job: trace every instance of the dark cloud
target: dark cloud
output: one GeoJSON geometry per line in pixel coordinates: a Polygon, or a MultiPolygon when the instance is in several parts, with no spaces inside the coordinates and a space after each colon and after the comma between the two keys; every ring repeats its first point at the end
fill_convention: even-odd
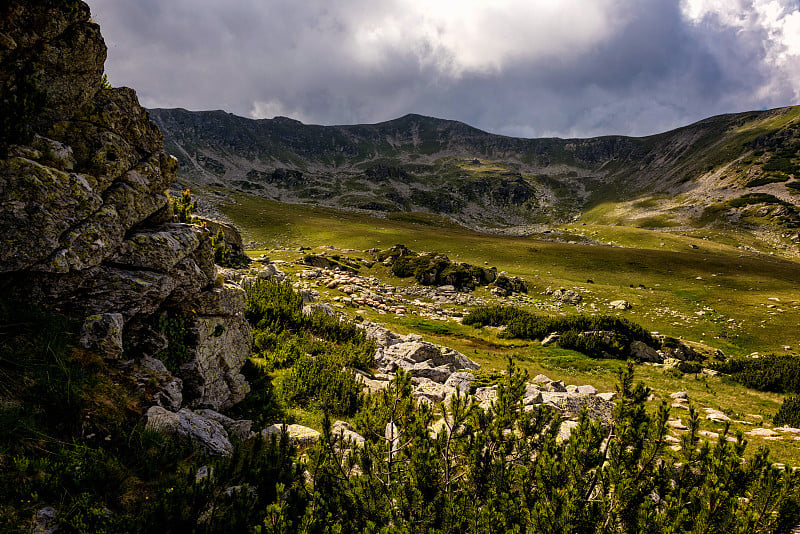
{"type": "Polygon", "coordinates": [[[800,72],[800,17],[795,0],[765,2],[758,0],[615,0],[540,2],[525,0],[460,0],[321,1],[205,0],[89,0],[110,48],[107,68],[111,83],[136,87],[144,106],[222,109],[244,116],[271,117],[281,113],[309,123],[334,124],[377,122],[412,112],[463,121],[485,130],[509,135],[574,137],[610,134],[646,135],[679,126],[710,115],[797,103],[800,72]]]}

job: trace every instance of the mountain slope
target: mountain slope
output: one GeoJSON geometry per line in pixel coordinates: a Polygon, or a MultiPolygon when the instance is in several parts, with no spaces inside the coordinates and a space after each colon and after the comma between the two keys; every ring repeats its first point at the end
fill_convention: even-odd
{"type": "Polygon", "coordinates": [[[583,139],[520,139],[491,134],[458,122],[413,115],[378,124],[347,126],[315,126],[284,118],[251,120],[220,111],[192,112],[181,109],[153,109],[150,115],[164,133],[167,149],[179,158],[181,177],[191,182],[222,186],[288,202],[303,202],[376,211],[419,211],[443,214],[471,227],[490,228],[559,222],[583,215],[595,221],[662,227],[718,222],[765,223],[779,234],[791,234],[800,222],[795,194],[800,192],[800,106],[717,116],[669,132],[642,138],[611,136],[583,139]]]}

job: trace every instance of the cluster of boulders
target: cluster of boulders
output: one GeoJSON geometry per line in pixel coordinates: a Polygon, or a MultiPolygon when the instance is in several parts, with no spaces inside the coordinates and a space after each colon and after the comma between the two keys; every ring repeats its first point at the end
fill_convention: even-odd
{"type": "MultiPolygon", "coordinates": [[[[658,350],[640,341],[634,341],[630,344],[631,356],[639,361],[657,364],[663,364],[665,368],[673,368],[684,373],[697,373],[701,371],[703,362],[708,358],[704,355],[682,340],[655,334],[654,338],[662,343],[658,350]]],[[[721,351],[716,351],[716,357],[724,357],[721,351]]]]}
{"type": "Polygon", "coordinates": [[[313,291],[312,286],[340,290],[345,295],[332,297],[331,301],[342,306],[356,308],[371,308],[380,313],[390,313],[401,316],[414,315],[442,320],[462,314],[462,310],[443,307],[449,305],[483,305],[485,301],[459,291],[452,286],[429,288],[416,285],[404,287],[387,285],[375,277],[366,277],[336,269],[315,268],[302,270],[299,275],[304,282],[297,287],[302,291],[313,291]]]}
{"type": "MultiPolygon", "coordinates": [[[[240,370],[251,349],[251,330],[243,315],[244,290],[218,276],[208,228],[176,222],[166,190],[176,180],[177,160],[164,151],[162,136],[131,89],[102,86],[106,46],[85,2],[36,2],[32,0],[13,0],[0,18],[0,102],[10,127],[0,130],[0,221],[5,245],[0,250],[0,280],[7,298],[55,309],[82,320],[81,344],[129,372],[153,404],[153,425],[173,428],[179,434],[201,427],[215,427],[213,418],[196,409],[222,410],[241,400],[249,388],[240,370]],[[182,343],[185,356],[168,367],[158,359],[170,342],[182,343]],[[162,323],[179,320],[185,333],[180,340],[168,340],[162,323]]],[[[241,242],[228,227],[219,226],[231,243],[241,242]]]]}

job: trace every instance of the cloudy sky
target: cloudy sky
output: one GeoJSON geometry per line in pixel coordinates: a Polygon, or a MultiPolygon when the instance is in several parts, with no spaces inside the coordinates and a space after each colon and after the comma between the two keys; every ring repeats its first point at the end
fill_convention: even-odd
{"type": "Polygon", "coordinates": [[[609,134],[643,135],[664,131],[715,114],[800,104],[800,0],[87,0],[110,48],[106,68],[111,84],[135,87],[145,107],[181,107],[194,110],[221,109],[246,117],[265,118],[281,115],[316,124],[374,123],[414,113],[459,120],[491,132],[524,137],[582,137],[609,134]]]}

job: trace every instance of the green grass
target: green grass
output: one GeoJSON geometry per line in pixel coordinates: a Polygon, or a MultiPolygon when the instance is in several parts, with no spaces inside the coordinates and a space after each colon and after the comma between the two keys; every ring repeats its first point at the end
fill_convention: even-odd
{"type": "MultiPolygon", "coordinates": [[[[800,287],[800,264],[769,255],[744,252],[737,247],[747,234],[731,234],[722,230],[666,233],[624,226],[607,226],[577,223],[561,226],[560,231],[589,238],[616,246],[574,245],[530,239],[477,233],[452,224],[439,225],[428,216],[381,219],[325,208],[282,204],[237,194],[235,203],[222,209],[245,232],[245,239],[260,241],[271,257],[288,261],[287,271],[302,269],[289,266],[303,255],[296,247],[332,245],[358,252],[340,253],[352,257],[370,257],[364,250],[402,243],[417,251],[445,252],[452,260],[497,267],[529,281],[529,296],[522,306],[553,302],[544,292],[547,287],[585,288],[582,313],[616,314],[662,334],[702,343],[709,350],[720,349],[728,355],[746,355],[754,351],[783,353],[786,345],[800,350],[800,287]],[[607,302],[623,298],[633,304],[633,309],[623,312],[610,311],[607,302]]],[[[540,373],[578,385],[591,384],[601,390],[613,391],[621,361],[593,360],[574,352],[533,342],[497,338],[497,329],[467,327],[454,322],[379,314],[370,310],[363,318],[381,322],[400,333],[418,332],[427,340],[455,348],[489,368],[503,369],[509,355],[533,375],[540,373]]],[[[784,395],[753,391],[717,377],[669,377],[659,366],[637,366],[637,376],[651,387],[659,399],[668,398],[670,392],[685,390],[698,406],[723,409],[750,423],[758,423],[751,415],[760,415],[768,422],[781,404],[784,395]]],[[[750,439],[752,448],[766,443],[779,461],[800,465],[797,442],[750,439]]],[[[409,283],[392,276],[389,269],[378,263],[360,273],[397,286],[409,283]]],[[[313,424],[316,414],[297,412],[294,417],[313,424]]],[[[324,299],[339,294],[336,290],[320,289],[324,299]]],[[[704,421],[703,428],[718,432],[719,425],[704,421]]],[[[734,424],[733,429],[750,430],[754,425],[734,424]]],[[[488,292],[479,288],[474,295],[489,298],[488,292]]],[[[561,313],[575,313],[575,308],[566,306],[561,313]]]]}
{"type": "MultiPolygon", "coordinates": [[[[800,264],[774,257],[743,252],[733,246],[689,236],[624,227],[579,226],[569,225],[568,230],[620,246],[595,246],[536,241],[528,238],[481,234],[457,226],[433,227],[427,223],[381,219],[325,208],[282,204],[237,194],[237,203],[223,209],[243,229],[246,237],[263,243],[266,250],[281,244],[291,247],[332,245],[344,249],[386,248],[400,242],[417,251],[437,251],[447,254],[453,260],[479,265],[487,264],[529,280],[531,297],[542,298],[546,287],[583,287],[592,292],[584,296],[586,306],[593,304],[601,311],[606,311],[609,300],[626,299],[634,305],[633,310],[620,313],[650,329],[669,335],[704,341],[728,354],[741,355],[756,351],[765,352],[782,351],[784,345],[799,346],[800,338],[795,327],[800,321],[800,264]],[[705,307],[715,312],[698,315],[705,307]],[[778,304],[768,298],[779,298],[778,304]],[[727,328],[735,324],[742,328],[727,328]]],[[[398,283],[387,270],[376,267],[370,273],[398,283]]]]}

